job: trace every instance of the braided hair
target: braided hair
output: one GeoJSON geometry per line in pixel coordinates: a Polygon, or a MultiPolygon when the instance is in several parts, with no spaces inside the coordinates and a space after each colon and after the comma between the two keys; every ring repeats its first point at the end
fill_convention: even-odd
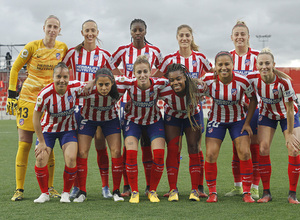
{"type": "MultiPolygon", "coordinates": [[[[130,24],[130,31],[131,29],[133,24],[138,23],[140,23],[144,25],[145,26],[145,30],[147,30],[147,26],[144,20],[140,19],[134,19],[130,24]]],[[[151,43],[146,40],[146,37],[144,37],[144,42],[150,45],[153,45],[151,43]]],[[[131,41],[132,43],[132,39],[131,37],[131,41]]]]}
{"type": "Polygon", "coordinates": [[[199,130],[202,126],[198,124],[194,118],[192,114],[199,103],[200,99],[200,93],[196,83],[190,76],[189,70],[184,65],[180,64],[172,64],[168,66],[167,71],[165,75],[166,78],[169,78],[169,73],[172,72],[179,71],[184,75],[186,79],[185,84],[186,106],[188,119],[189,117],[190,124],[193,130],[195,129],[195,125],[199,130]],[[193,124],[192,117],[194,121],[194,123],[193,124]]]}

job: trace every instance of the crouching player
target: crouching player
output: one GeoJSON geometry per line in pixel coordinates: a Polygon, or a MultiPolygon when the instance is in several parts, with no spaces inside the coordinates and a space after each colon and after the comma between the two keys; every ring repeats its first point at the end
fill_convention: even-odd
{"type": "Polygon", "coordinates": [[[38,182],[42,193],[38,198],[33,201],[36,203],[43,203],[50,200],[48,189],[48,179],[49,177],[47,163],[51,152],[55,144],[55,141],[58,137],[63,153],[65,162],[64,175],[63,173],[64,185],[63,192],[61,196],[60,202],[70,202],[69,195],[70,190],[74,182],[77,171],[76,160],[78,148],[77,141],[77,127],[74,112],[76,99],[81,92],[84,85],[82,82],[76,81],[69,81],[69,71],[67,66],[62,61],[54,68],[53,77],[53,82],[41,90],[37,98],[33,119],[34,128],[38,138],[36,143],[35,154],[36,158],[35,171],[38,182]],[[42,121],[40,120],[43,114],[44,114],[42,121]]]}

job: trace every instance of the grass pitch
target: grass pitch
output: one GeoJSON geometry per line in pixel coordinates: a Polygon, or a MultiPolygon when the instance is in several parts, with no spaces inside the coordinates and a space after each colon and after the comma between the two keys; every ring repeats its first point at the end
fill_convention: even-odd
{"type": "MultiPolygon", "coordinates": [[[[199,202],[192,202],[188,200],[190,189],[190,178],[188,168],[188,156],[184,138],[184,143],[178,181],[178,186],[180,194],[178,202],[169,202],[162,195],[169,190],[166,171],[165,170],[157,191],[160,196],[161,202],[156,204],[150,203],[144,194],[145,184],[145,180],[140,151],[138,156],[139,170],[139,180],[140,200],[140,204],[130,204],[127,197],[124,202],[116,203],[111,200],[104,199],[101,194],[101,181],[96,160],[96,152],[93,145],[90,151],[88,165],[87,194],[88,200],[80,204],[73,203],[67,204],[61,204],[58,199],[52,199],[48,202],[44,204],[34,204],[33,200],[37,198],[40,194],[40,190],[35,176],[34,169],[35,158],[33,148],[31,149],[25,183],[25,200],[18,202],[12,202],[10,199],[15,191],[15,158],[17,150],[18,137],[15,120],[0,120],[0,148],[1,152],[0,157],[0,179],[1,183],[0,192],[1,199],[0,202],[1,212],[0,219],[174,219],[294,219],[299,219],[299,206],[288,204],[287,199],[289,187],[287,171],[288,158],[283,135],[278,128],[271,147],[272,174],[271,181],[271,189],[273,201],[266,204],[247,204],[242,202],[242,197],[238,196],[234,197],[224,197],[224,194],[232,188],[233,184],[233,178],[231,170],[232,145],[228,134],[223,143],[218,160],[218,170],[217,187],[219,202],[214,204],[206,203],[204,198],[199,202]]],[[[63,187],[63,176],[64,163],[61,150],[57,143],[55,147],[56,164],[54,185],[57,190],[61,191],[63,187]]],[[[204,138],[202,138],[203,150],[205,155],[204,138]]],[[[110,186],[112,187],[112,178],[110,174],[110,186]]],[[[208,192],[206,183],[204,183],[205,191],[208,192]]],[[[262,185],[260,185],[260,196],[262,193],[262,185]]],[[[120,191],[122,191],[122,182],[120,191]]]]}

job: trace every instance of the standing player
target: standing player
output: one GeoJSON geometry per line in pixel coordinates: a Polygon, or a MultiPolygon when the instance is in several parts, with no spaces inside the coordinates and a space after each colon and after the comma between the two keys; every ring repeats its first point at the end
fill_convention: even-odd
{"type": "Polygon", "coordinates": [[[272,200],[270,189],[271,166],[270,155],[270,150],[272,139],[273,139],[278,122],[280,123],[281,129],[284,135],[286,146],[288,150],[288,161],[289,191],[288,202],[294,204],[300,204],[296,197],[296,191],[299,177],[300,163],[299,153],[300,145],[300,127],[298,111],[296,102],[297,97],[292,87],[291,78],[286,74],[275,69],[274,57],[269,49],[263,49],[257,58],[257,68],[259,72],[255,72],[248,75],[248,79],[252,84],[261,99],[261,103],[259,109],[258,132],[258,137],[260,148],[259,169],[264,190],[263,191],[263,197],[256,202],[263,203],[268,202],[272,200]]]}
{"type": "Polygon", "coordinates": [[[138,178],[137,156],[138,144],[139,138],[144,130],[151,140],[151,146],[153,153],[153,162],[151,170],[149,192],[148,197],[151,202],[158,202],[160,201],[157,195],[156,190],[162,175],[164,167],[164,153],[165,141],[164,124],[161,117],[161,113],[157,105],[158,95],[161,90],[166,86],[168,81],[165,79],[153,78],[149,78],[151,74],[151,67],[149,62],[147,56],[143,55],[138,57],[134,63],[133,70],[135,78],[120,77],[116,80],[119,91],[122,93],[128,92],[132,102],[128,110],[125,114],[124,135],[127,154],[126,159],[126,169],[129,183],[132,190],[131,197],[129,201],[131,203],[139,203],[138,178]]]}
{"type": "Polygon", "coordinates": [[[87,162],[88,154],[91,145],[92,139],[94,136],[98,126],[100,126],[111,150],[112,163],[113,189],[113,197],[114,201],[125,201],[120,195],[119,189],[123,170],[123,160],[121,156],[121,137],[120,122],[117,113],[116,105],[119,99],[119,95],[112,72],[106,68],[100,68],[95,75],[95,82],[96,86],[92,90],[91,94],[85,97],[84,104],[81,110],[81,114],[82,118],[78,132],[79,151],[77,161],[78,171],[77,173],[80,190],[80,192],[74,200],[74,202],[81,202],[85,201],[86,197],[87,162]]]}
{"type": "MultiPolygon", "coordinates": [[[[150,64],[150,68],[158,67],[162,60],[162,56],[160,50],[156,47],[152,45],[146,40],[145,36],[147,32],[147,25],[143,20],[139,19],[134,19],[130,25],[130,29],[132,40],[131,44],[119,47],[116,52],[112,55],[115,66],[119,66],[122,61],[123,65],[123,68],[125,76],[130,78],[134,77],[133,70],[133,65],[139,55],[146,55],[150,64]]],[[[151,143],[147,135],[143,134],[141,140],[142,158],[146,179],[146,188],[145,193],[147,194],[149,192],[150,178],[152,163],[151,143]]],[[[126,173],[125,166],[124,168],[123,178],[124,180],[124,190],[121,196],[130,196],[130,190],[128,180],[126,173]]],[[[120,118],[121,122],[124,121],[124,110],[125,105],[129,99],[129,97],[126,93],[121,100],[121,108],[120,110],[121,114],[120,118]]],[[[124,165],[126,158],[126,150],[125,145],[123,151],[123,155],[124,165]]]]}
{"type": "MultiPolygon", "coordinates": [[[[164,59],[159,69],[155,74],[155,76],[160,76],[165,73],[166,73],[168,65],[174,63],[178,63],[186,66],[189,72],[191,78],[199,78],[203,70],[207,72],[213,71],[212,65],[206,58],[203,54],[199,52],[199,47],[195,44],[193,35],[193,31],[191,27],[185,24],[181,25],[177,28],[177,35],[176,37],[178,42],[179,48],[177,52],[167,55],[164,59]]],[[[171,167],[170,163],[172,163],[170,158],[167,156],[166,164],[167,168],[169,182],[177,182],[178,172],[180,160],[180,155],[181,147],[177,146],[176,148],[168,148],[168,154],[177,154],[177,167],[171,167]],[[173,150],[177,151],[178,148],[178,152],[172,152],[173,150]]],[[[200,197],[207,197],[207,195],[204,191],[203,184],[203,178],[204,160],[203,153],[201,149],[201,139],[199,142],[199,146],[200,170],[199,191],[200,197]]],[[[201,119],[202,132],[204,132],[203,112],[201,107],[200,115],[201,119]]],[[[169,196],[168,192],[165,196],[169,196]]],[[[201,136],[201,134],[198,135],[201,136]]]]}
{"type": "MultiPolygon", "coordinates": [[[[200,170],[199,151],[198,147],[201,137],[200,104],[199,106],[200,94],[196,84],[190,77],[187,68],[181,64],[170,64],[165,76],[169,79],[169,85],[161,91],[160,96],[164,101],[164,117],[166,140],[168,148],[168,157],[169,169],[173,169],[178,166],[177,156],[178,158],[178,145],[183,130],[186,136],[187,145],[189,156],[189,169],[191,178],[192,190],[189,199],[193,201],[200,201],[199,196],[198,187],[200,175],[200,170]],[[175,150],[171,149],[175,148],[175,150]]],[[[170,189],[169,201],[179,201],[177,186],[177,181],[169,181],[170,189]]]]}
{"type": "MultiPolygon", "coordinates": [[[[242,75],[247,76],[249,72],[256,70],[256,61],[259,51],[251,49],[249,45],[249,39],[250,37],[248,28],[244,21],[237,21],[236,25],[233,27],[232,32],[231,39],[234,43],[235,49],[230,51],[232,55],[234,64],[234,71],[242,75]]],[[[251,194],[253,198],[258,199],[259,197],[259,191],[258,189],[260,178],[258,167],[259,157],[259,146],[257,136],[257,126],[258,112],[258,108],[257,108],[252,119],[250,124],[252,129],[253,135],[251,138],[251,143],[250,147],[252,159],[253,167],[253,177],[251,189],[251,194]]],[[[225,194],[225,196],[243,195],[243,193],[241,176],[240,171],[240,162],[235,146],[233,146],[232,170],[234,178],[234,186],[231,191],[225,194]]],[[[249,100],[245,97],[246,103],[245,101],[244,105],[248,106],[249,100]]]]}
{"type": "Polygon", "coordinates": [[[218,200],[216,188],[217,168],[217,160],[222,142],[228,129],[232,140],[237,150],[241,165],[241,169],[243,188],[243,202],[252,203],[256,201],[251,196],[250,190],[253,170],[250,155],[250,137],[252,133],[250,122],[256,107],[257,103],[255,92],[246,77],[236,73],[233,70],[233,61],[230,52],[222,52],[217,53],[215,60],[215,66],[216,72],[205,74],[203,81],[207,83],[209,95],[213,98],[213,104],[210,112],[209,110],[206,134],[206,149],[205,172],[206,180],[209,190],[209,197],[206,202],[217,202],[218,200]],[[246,119],[242,101],[245,94],[250,100],[248,113],[246,119]]]}
{"type": "MultiPolygon", "coordinates": [[[[110,64],[111,56],[109,52],[105,50],[98,47],[96,43],[100,42],[98,38],[99,32],[98,27],[95,21],[91,20],[87,20],[82,24],[82,28],[81,33],[84,38],[84,41],[76,47],[69,49],[65,58],[64,57],[64,62],[71,68],[73,73],[74,79],[84,82],[89,81],[95,78],[96,71],[100,68],[106,67],[113,71],[115,75],[121,74],[117,68],[110,64]]],[[[109,165],[109,161],[104,137],[100,127],[99,126],[95,136],[95,145],[97,153],[97,161],[102,181],[102,195],[106,198],[111,198],[112,196],[109,189],[109,171],[108,173],[109,165]]],[[[83,104],[83,100],[80,98],[79,105],[79,110],[75,113],[78,124],[80,123],[80,109],[83,104]]],[[[71,198],[75,198],[79,190],[77,181],[75,181],[74,189],[71,194],[71,198]]]]}
{"type": "Polygon", "coordinates": [[[77,171],[76,160],[78,148],[77,141],[77,126],[74,113],[76,99],[78,98],[82,91],[84,84],[78,81],[69,81],[69,77],[70,73],[68,68],[62,61],[54,68],[53,75],[53,82],[41,90],[41,91],[38,95],[34,113],[33,114],[33,123],[35,131],[37,135],[37,141],[35,151],[36,159],[35,172],[42,193],[38,198],[33,201],[36,203],[43,203],[50,200],[48,189],[48,177],[49,177],[47,164],[50,154],[54,147],[56,139],[58,138],[64,155],[65,165],[63,176],[64,182],[63,193],[62,191],[60,202],[66,203],[70,203],[69,193],[74,182],[77,171]],[[41,122],[42,115],[43,117],[41,122]]]}
{"type": "MultiPolygon", "coordinates": [[[[67,52],[67,48],[66,44],[55,40],[61,31],[59,18],[51,14],[45,21],[43,28],[45,35],[43,39],[29,42],[20,53],[13,65],[10,73],[10,77],[7,104],[7,112],[12,115],[16,115],[19,138],[19,144],[16,160],[16,191],[14,195],[11,199],[13,201],[18,201],[23,199],[24,185],[28,161],[29,152],[31,147],[34,130],[32,119],[37,96],[41,89],[53,81],[53,68],[60,62],[67,52]],[[18,73],[25,64],[27,64],[28,76],[23,85],[18,102],[16,99],[16,88],[18,77],[18,73]]],[[[54,153],[52,150],[48,163],[49,173],[49,181],[48,183],[50,195],[54,197],[60,197],[60,194],[53,188],[54,168],[55,164],[54,153]]]]}

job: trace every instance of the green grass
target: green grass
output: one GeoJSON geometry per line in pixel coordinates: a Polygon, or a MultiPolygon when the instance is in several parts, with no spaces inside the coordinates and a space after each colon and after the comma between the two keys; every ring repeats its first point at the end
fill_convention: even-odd
{"type": "MultiPolygon", "coordinates": [[[[0,219],[197,219],[297,219],[299,216],[296,205],[287,204],[287,196],[289,187],[287,171],[287,150],[284,144],[284,139],[280,129],[277,129],[273,142],[271,150],[271,158],[273,171],[271,181],[271,189],[273,201],[266,204],[244,204],[241,197],[224,197],[225,193],[230,190],[233,184],[233,179],[231,169],[232,145],[229,136],[224,140],[218,160],[218,172],[217,187],[219,198],[219,202],[215,204],[207,204],[203,198],[200,202],[190,202],[188,198],[190,191],[190,179],[188,169],[188,157],[185,143],[182,152],[182,157],[179,175],[178,186],[180,193],[180,200],[175,203],[171,203],[161,196],[168,191],[167,175],[165,170],[158,188],[158,193],[162,202],[155,204],[151,204],[143,194],[145,187],[145,181],[144,174],[139,151],[139,174],[140,204],[130,204],[127,197],[123,203],[116,203],[111,200],[103,199],[101,195],[101,182],[96,160],[96,153],[93,146],[90,151],[88,166],[89,167],[87,184],[88,200],[81,204],[69,203],[71,204],[61,204],[58,199],[51,199],[51,201],[45,204],[34,204],[32,201],[40,195],[40,190],[35,176],[34,169],[35,158],[33,149],[31,149],[28,166],[25,184],[25,200],[18,202],[13,202],[10,200],[15,189],[15,158],[17,150],[18,137],[16,128],[15,121],[11,120],[0,120],[0,177],[1,181],[0,194],[1,198],[0,203],[1,210],[0,219]]],[[[62,179],[64,164],[61,150],[57,144],[55,150],[56,161],[55,186],[57,190],[61,191],[63,187],[63,179],[62,179]]],[[[262,187],[260,184],[260,196],[262,193],[262,187]]],[[[110,175],[110,184],[112,188],[111,177],[110,175]]],[[[208,191],[205,183],[205,189],[207,193],[208,191]]],[[[202,141],[204,147],[204,137],[202,141]]]]}

